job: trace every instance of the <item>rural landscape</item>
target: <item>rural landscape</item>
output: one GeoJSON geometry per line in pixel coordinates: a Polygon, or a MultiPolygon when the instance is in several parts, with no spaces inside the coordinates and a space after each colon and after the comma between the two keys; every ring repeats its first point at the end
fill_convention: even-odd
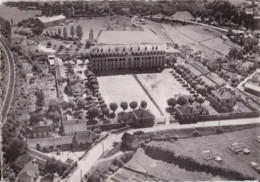
{"type": "Polygon", "coordinates": [[[59,1],[43,2],[23,1],[0,3],[0,80],[1,174],[1,181],[8,182],[135,182],[166,181],[229,181],[260,180],[260,17],[260,0],[160,0],[96,1],[59,1]]]}

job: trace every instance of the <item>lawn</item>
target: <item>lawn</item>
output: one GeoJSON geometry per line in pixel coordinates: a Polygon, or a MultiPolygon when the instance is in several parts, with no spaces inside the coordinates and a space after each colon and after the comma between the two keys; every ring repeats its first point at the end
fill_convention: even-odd
{"type": "MultiPolygon", "coordinates": [[[[84,42],[89,38],[89,34],[91,29],[93,30],[94,38],[95,40],[97,37],[99,32],[102,28],[103,24],[105,20],[106,19],[102,17],[98,17],[98,18],[91,19],[87,18],[81,18],[77,20],[78,19],[72,19],[73,22],[68,24],[66,24],[62,26],[56,26],[50,27],[45,29],[45,31],[53,32],[58,32],[58,28],[62,29],[61,30],[61,36],[63,33],[63,29],[66,27],[68,34],[69,37],[70,35],[70,30],[71,26],[74,26],[75,30],[77,25],[81,25],[83,29],[83,36],[82,41],[84,42]]],[[[70,19],[66,20],[69,21],[70,19]]]]}
{"type": "Polygon", "coordinates": [[[194,172],[188,171],[184,169],[179,168],[177,165],[171,164],[168,163],[160,160],[157,160],[153,159],[145,154],[143,149],[139,148],[133,157],[127,164],[130,168],[137,169],[135,170],[146,172],[147,170],[147,173],[158,177],[159,178],[169,181],[175,181],[179,180],[181,181],[185,181],[212,180],[223,180],[225,179],[218,178],[206,173],[207,172],[194,172]]]}
{"type": "Polygon", "coordinates": [[[173,145],[168,142],[153,142],[148,145],[159,145],[163,149],[168,149],[175,152],[175,156],[179,156],[188,157],[194,159],[198,163],[218,167],[224,169],[229,169],[256,179],[259,179],[259,175],[252,167],[251,169],[250,163],[254,161],[258,163],[260,162],[259,155],[259,150],[260,144],[255,140],[260,134],[259,126],[251,129],[247,129],[240,131],[226,133],[219,135],[204,136],[195,138],[183,139],[176,141],[173,145]],[[223,162],[219,162],[212,160],[207,161],[202,158],[201,153],[205,150],[209,150],[218,153],[222,155],[223,162]],[[242,152],[236,154],[230,149],[228,147],[235,142],[238,143],[242,143],[248,146],[252,153],[247,155],[242,152]]]}
{"type": "Polygon", "coordinates": [[[40,15],[41,13],[41,11],[37,10],[21,10],[16,7],[11,7],[3,4],[1,5],[0,6],[0,16],[9,21],[12,19],[14,24],[17,24],[19,21],[24,20],[26,19],[35,17],[36,15],[40,15]]]}
{"type": "Polygon", "coordinates": [[[137,75],[139,79],[144,86],[153,98],[160,108],[164,113],[166,117],[169,117],[169,113],[166,112],[166,108],[170,106],[167,105],[167,101],[170,97],[174,97],[176,95],[189,95],[189,91],[186,90],[174,77],[170,72],[170,69],[165,69],[164,71],[160,73],[144,74],[139,74],[137,75]]]}
{"type": "MultiPolygon", "coordinates": [[[[128,102],[128,104],[132,101],[136,101],[139,103],[143,100],[145,100],[148,104],[147,108],[156,116],[160,116],[160,114],[156,107],[154,105],[138,83],[137,82],[132,75],[119,75],[115,76],[103,76],[97,77],[100,87],[100,92],[103,98],[106,102],[108,104],[112,102],[116,102],[119,106],[122,101],[128,102]]],[[[120,108],[118,108],[117,112],[121,112],[123,110],[120,108]]],[[[132,109],[128,108],[129,112],[132,109]]]]}
{"type": "Polygon", "coordinates": [[[102,31],[100,36],[97,42],[98,42],[98,44],[140,44],[157,44],[164,43],[159,37],[155,35],[152,31],[148,29],[144,29],[144,31],[102,31]]]}

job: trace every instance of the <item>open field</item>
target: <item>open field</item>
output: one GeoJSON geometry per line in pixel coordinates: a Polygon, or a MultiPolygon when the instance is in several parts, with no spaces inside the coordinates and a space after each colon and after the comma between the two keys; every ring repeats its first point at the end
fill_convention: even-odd
{"type": "MultiPolygon", "coordinates": [[[[93,29],[94,39],[96,39],[100,30],[102,29],[103,24],[105,20],[105,18],[101,17],[99,17],[94,19],[84,18],[80,18],[79,20],[73,19],[71,19],[72,21],[72,23],[66,24],[62,26],[56,26],[50,27],[45,29],[45,31],[54,32],[58,32],[58,28],[60,28],[63,34],[63,29],[66,27],[68,34],[69,37],[70,35],[70,29],[72,25],[73,25],[75,29],[77,25],[81,25],[83,29],[83,34],[82,41],[84,41],[85,42],[89,37],[90,30],[93,29]]],[[[70,19],[69,19],[66,21],[70,21],[70,19]]]]}
{"type": "Polygon", "coordinates": [[[167,113],[165,109],[168,107],[167,102],[167,101],[170,97],[174,97],[176,95],[189,95],[189,93],[174,77],[170,72],[170,69],[164,69],[164,71],[160,73],[144,74],[139,74],[137,75],[139,79],[147,90],[164,113],[166,117],[169,117],[169,113],[167,113]]]}
{"type": "Polygon", "coordinates": [[[146,44],[160,44],[165,42],[155,35],[152,31],[148,29],[144,29],[144,31],[102,31],[100,36],[97,42],[99,43],[97,44],[146,44]]]}
{"type": "Polygon", "coordinates": [[[259,155],[260,155],[259,150],[260,144],[255,140],[260,133],[259,127],[248,129],[234,132],[226,133],[219,135],[204,136],[195,138],[183,139],[176,141],[173,145],[168,142],[153,142],[148,145],[160,146],[161,149],[166,150],[174,151],[175,156],[178,157],[191,158],[197,163],[220,168],[224,170],[232,170],[244,175],[257,179],[259,180],[260,176],[250,165],[251,162],[260,162],[259,155]],[[239,143],[244,144],[249,147],[251,153],[247,155],[243,153],[243,151],[237,154],[232,151],[229,147],[234,143],[239,143]],[[218,162],[214,160],[205,160],[201,155],[202,151],[206,151],[204,150],[209,150],[215,153],[220,154],[223,160],[222,162],[218,162]]]}
{"type": "Polygon", "coordinates": [[[0,16],[9,21],[12,19],[14,24],[15,24],[22,20],[35,17],[36,15],[40,15],[41,13],[41,11],[35,10],[21,10],[16,7],[11,7],[3,4],[1,5],[0,6],[0,16]]]}
{"type": "Polygon", "coordinates": [[[146,155],[142,149],[138,149],[136,153],[135,153],[133,157],[127,164],[129,167],[145,173],[147,171],[148,174],[151,174],[165,180],[170,181],[174,181],[178,180],[183,181],[183,180],[188,181],[209,180],[226,180],[221,178],[212,176],[211,174],[207,174],[206,172],[193,172],[182,169],[176,165],[172,164],[159,160],[152,159],[152,158],[146,155]]]}
{"type": "MultiPolygon", "coordinates": [[[[140,86],[136,81],[132,75],[118,75],[116,76],[105,76],[97,77],[100,87],[100,92],[102,96],[106,102],[108,104],[112,102],[116,102],[119,106],[122,101],[128,102],[128,104],[132,101],[136,101],[139,103],[143,100],[145,100],[148,104],[147,108],[156,116],[160,116],[159,112],[152,102],[151,102],[149,98],[145,93],[140,86]]],[[[121,112],[123,110],[120,108],[118,108],[117,112],[121,112]]],[[[129,112],[132,109],[128,108],[129,112]]]]}
{"type": "Polygon", "coordinates": [[[232,43],[228,40],[224,42],[225,41],[221,38],[224,34],[212,29],[203,27],[202,26],[192,25],[188,25],[184,26],[180,25],[172,26],[168,24],[163,24],[164,27],[166,31],[174,42],[180,45],[184,45],[189,46],[192,50],[193,48],[194,52],[201,51],[203,57],[214,58],[221,57],[224,55],[228,54],[229,49],[232,47],[240,47],[237,45],[232,43]]]}

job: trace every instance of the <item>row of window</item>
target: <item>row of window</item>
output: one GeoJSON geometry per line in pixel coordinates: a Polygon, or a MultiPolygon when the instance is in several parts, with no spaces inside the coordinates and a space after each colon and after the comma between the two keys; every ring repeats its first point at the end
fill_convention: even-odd
{"type": "MultiPolygon", "coordinates": [[[[118,61],[121,62],[126,61],[126,58],[108,58],[104,59],[92,59],[93,62],[105,62],[103,61],[108,62],[106,61],[113,62],[113,61],[118,62],[118,61]]],[[[133,57],[133,60],[163,60],[164,58],[164,56],[151,56],[147,57],[133,57]]],[[[128,60],[132,60],[130,59],[132,58],[128,59],[128,60]]]]}

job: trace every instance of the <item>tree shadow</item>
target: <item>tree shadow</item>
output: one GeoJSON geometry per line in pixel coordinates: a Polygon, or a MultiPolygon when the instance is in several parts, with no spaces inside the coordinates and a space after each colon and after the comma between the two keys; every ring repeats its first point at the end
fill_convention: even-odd
{"type": "Polygon", "coordinates": [[[166,112],[171,114],[172,112],[173,114],[174,110],[172,107],[167,107],[165,110],[166,112]]]}

